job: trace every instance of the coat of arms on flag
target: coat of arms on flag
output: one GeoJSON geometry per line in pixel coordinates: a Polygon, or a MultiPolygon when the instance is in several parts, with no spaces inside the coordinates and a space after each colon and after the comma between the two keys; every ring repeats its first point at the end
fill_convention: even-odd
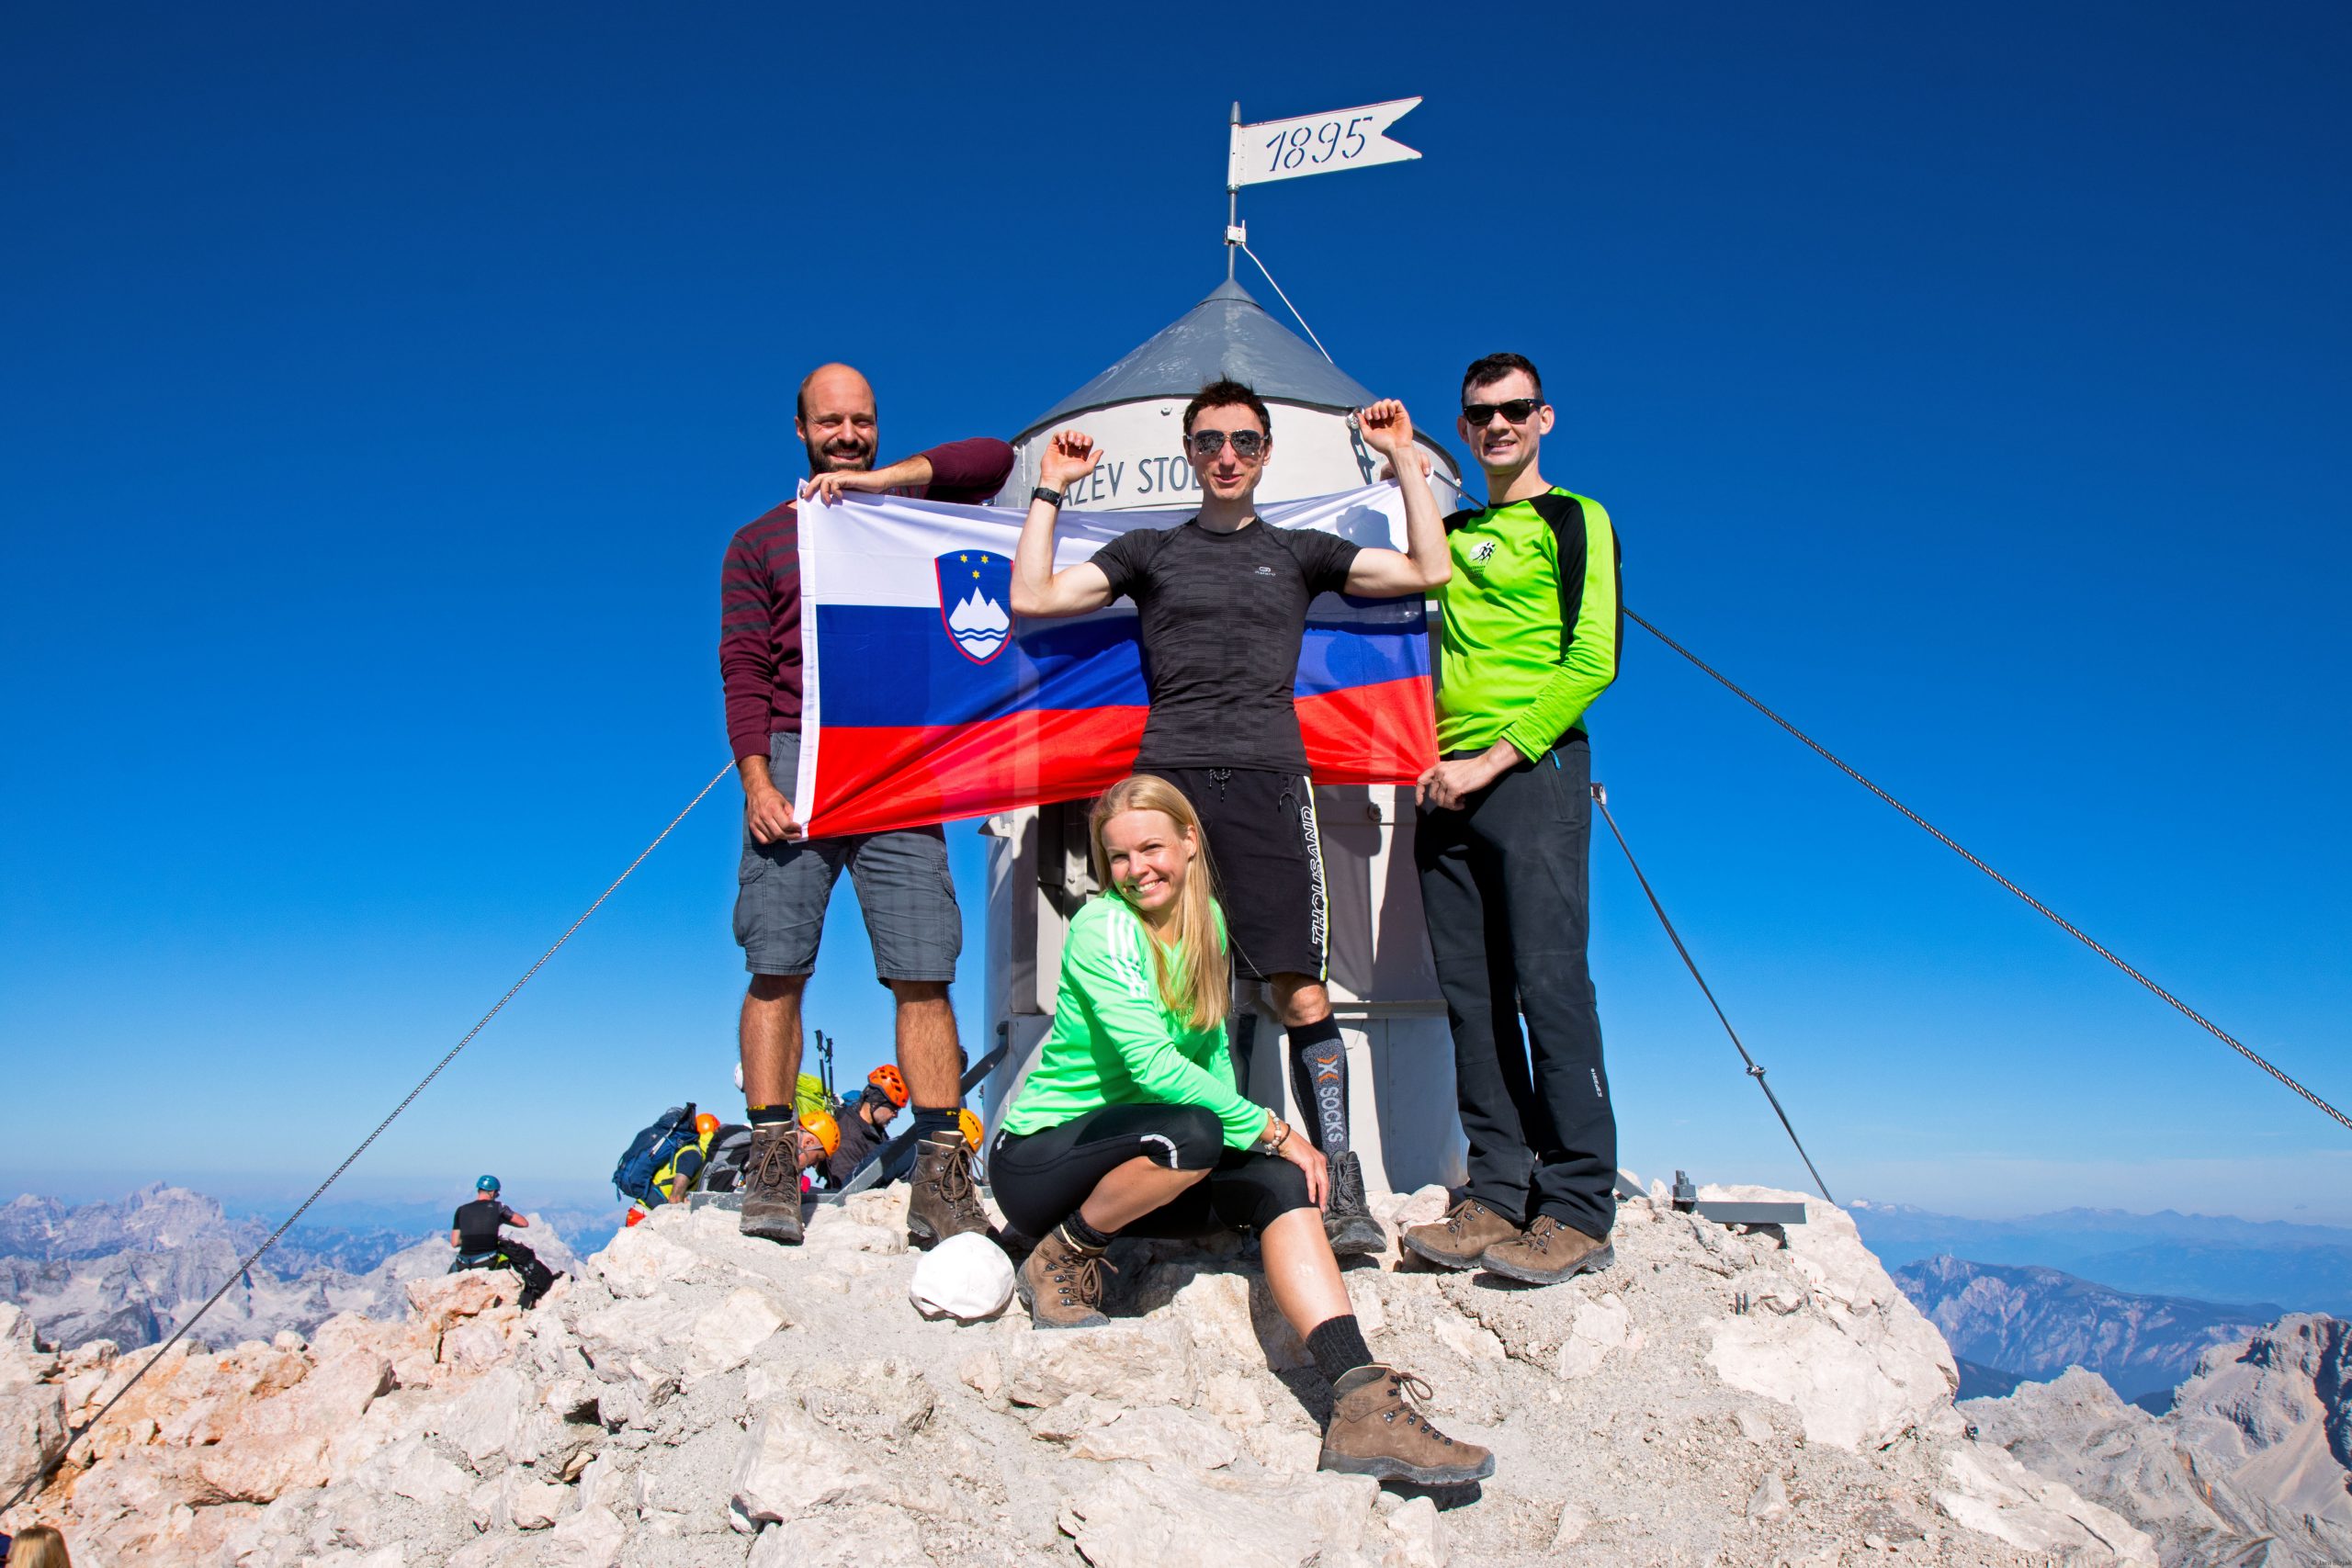
{"type": "Polygon", "coordinates": [[[1009,609],[1012,561],[1006,557],[984,551],[964,550],[939,555],[934,561],[943,625],[957,649],[975,662],[985,664],[996,657],[1009,639],[1012,624],[1009,609]]]}

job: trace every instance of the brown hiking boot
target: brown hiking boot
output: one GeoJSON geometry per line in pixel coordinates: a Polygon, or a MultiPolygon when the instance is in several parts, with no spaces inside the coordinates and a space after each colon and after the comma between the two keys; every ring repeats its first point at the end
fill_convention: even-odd
{"type": "Polygon", "coordinates": [[[1016,1294],[1031,1314],[1034,1326],[1043,1329],[1090,1327],[1105,1325],[1110,1320],[1101,1312],[1102,1254],[1084,1251],[1072,1244],[1058,1224],[1032,1251],[1015,1275],[1016,1294]]]}
{"type": "Polygon", "coordinates": [[[1434,1486],[1459,1485],[1486,1479],[1494,1473],[1493,1455],[1486,1448],[1447,1438],[1426,1420],[1415,1402],[1428,1400],[1431,1391],[1418,1376],[1373,1363],[1347,1372],[1333,1386],[1334,1404],[1318,1459],[1318,1469],[1434,1486]]]}
{"type": "Polygon", "coordinates": [[[1607,1240],[1595,1238],[1565,1224],[1549,1215],[1539,1215],[1522,1236],[1489,1247],[1478,1262],[1485,1269],[1533,1285],[1556,1283],[1580,1273],[1600,1271],[1613,1265],[1613,1249],[1607,1240]]]}
{"type": "Polygon", "coordinates": [[[978,1200],[971,1171],[971,1150],[958,1131],[951,1129],[931,1134],[919,1143],[916,1161],[909,1179],[910,1188],[906,1224],[911,1244],[925,1250],[954,1235],[968,1232],[989,1233],[992,1224],[978,1200]]]}
{"type": "Polygon", "coordinates": [[[743,1215],[735,1227],[747,1235],[799,1247],[799,1116],[787,1122],[769,1122],[751,1129],[751,1154],[743,1157],[743,1215]]]}
{"type": "Polygon", "coordinates": [[[1519,1238],[1521,1228],[1474,1199],[1464,1198],[1441,1221],[1409,1227],[1402,1235],[1403,1247],[1423,1258],[1451,1269],[1477,1268],[1484,1254],[1492,1247],[1519,1238]]]}
{"type": "Polygon", "coordinates": [[[1369,1210],[1360,1162],[1355,1153],[1348,1150],[1329,1162],[1329,1191],[1323,1221],[1328,1241],[1335,1257],[1371,1256],[1386,1251],[1387,1234],[1369,1210]]]}
{"type": "Polygon", "coordinates": [[[799,1142],[797,1118],[784,1122],[754,1125],[747,1159],[739,1230],[743,1235],[797,1247],[803,1241],[802,1196],[799,1188],[799,1142]]]}

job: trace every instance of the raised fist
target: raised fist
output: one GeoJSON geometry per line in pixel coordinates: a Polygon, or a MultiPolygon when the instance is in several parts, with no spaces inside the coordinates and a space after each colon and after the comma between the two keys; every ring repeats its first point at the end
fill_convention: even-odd
{"type": "Polygon", "coordinates": [[[1103,454],[1091,437],[1078,430],[1057,432],[1051,437],[1040,463],[1039,480],[1045,488],[1062,491],[1092,471],[1103,454]]]}

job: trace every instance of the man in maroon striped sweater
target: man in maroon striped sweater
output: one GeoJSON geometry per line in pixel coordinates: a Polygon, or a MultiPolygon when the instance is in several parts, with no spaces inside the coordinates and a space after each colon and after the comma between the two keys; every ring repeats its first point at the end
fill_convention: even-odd
{"type": "MultiPolygon", "coordinates": [[[[802,1048],[800,999],[814,964],[826,907],[840,872],[849,872],[872,943],[878,978],[895,993],[897,1059],[910,1091],[919,1145],[908,1213],[909,1236],[920,1247],[989,1225],[973,1189],[969,1150],[959,1130],[958,1038],[949,996],[963,931],[940,827],[809,840],[785,793],[797,778],[801,724],[802,667],[797,506],[789,501],[741,528],[729,546],[722,572],[720,659],[728,728],[745,795],[745,829],[734,925],[752,976],[741,1012],[740,1048],[752,1140],[743,1190],[741,1233],[788,1244],[802,1240],[794,1089],[802,1048]]],[[[988,501],[1006,480],[1015,459],[1010,446],[989,437],[953,442],[878,468],[876,396],[863,375],[842,364],[813,370],[800,385],[795,429],[806,445],[811,474],[797,496],[834,501],[844,491],[889,492],[961,502],[988,501]]]]}

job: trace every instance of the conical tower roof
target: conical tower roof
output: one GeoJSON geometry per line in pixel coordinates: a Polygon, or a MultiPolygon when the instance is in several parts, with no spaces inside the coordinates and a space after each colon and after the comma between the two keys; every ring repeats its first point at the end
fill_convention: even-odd
{"type": "Polygon", "coordinates": [[[1188,312],[1125,355],[1033,422],[1015,440],[1020,441],[1079,413],[1116,404],[1163,398],[1188,399],[1205,383],[1223,376],[1243,382],[1267,400],[1337,411],[1351,410],[1372,402],[1373,394],[1321,355],[1312,345],[1276,321],[1238,282],[1227,279],[1188,312]]]}

